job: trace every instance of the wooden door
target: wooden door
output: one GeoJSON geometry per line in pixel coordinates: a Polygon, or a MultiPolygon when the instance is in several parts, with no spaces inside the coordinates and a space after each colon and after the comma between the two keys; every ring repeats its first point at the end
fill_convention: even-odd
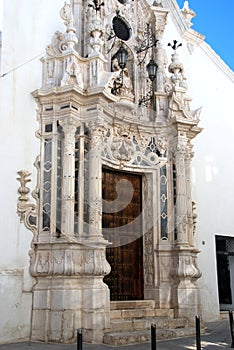
{"type": "Polygon", "coordinates": [[[139,300],[143,299],[143,248],[141,211],[142,203],[142,180],[141,176],[127,173],[114,171],[103,169],[103,180],[102,184],[103,194],[103,209],[102,218],[103,234],[105,239],[112,243],[107,249],[107,259],[111,266],[111,273],[103,279],[109,287],[111,296],[111,300],[139,300]]]}

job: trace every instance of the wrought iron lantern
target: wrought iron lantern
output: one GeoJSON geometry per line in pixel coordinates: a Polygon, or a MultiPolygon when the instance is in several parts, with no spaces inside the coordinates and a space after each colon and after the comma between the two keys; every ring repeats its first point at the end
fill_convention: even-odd
{"type": "Polygon", "coordinates": [[[149,79],[153,82],[156,77],[157,70],[158,66],[157,65],[153,59],[151,59],[149,63],[148,63],[146,67],[149,77],[149,79]]]}
{"type": "Polygon", "coordinates": [[[125,68],[128,56],[127,50],[121,45],[119,49],[116,54],[116,57],[118,61],[119,67],[123,70],[125,68]]]}
{"type": "Polygon", "coordinates": [[[146,67],[151,84],[150,89],[146,95],[142,97],[139,101],[139,106],[144,105],[146,105],[147,102],[152,100],[153,98],[154,89],[153,86],[153,81],[154,81],[156,77],[157,71],[158,66],[157,65],[153,59],[150,59],[150,61],[147,65],[146,67]]]}
{"type": "Polygon", "coordinates": [[[111,93],[115,95],[120,92],[120,90],[123,86],[123,71],[125,67],[127,62],[128,54],[127,50],[121,45],[115,56],[116,56],[118,63],[119,66],[121,70],[119,76],[114,80],[113,87],[111,90],[111,93]]]}

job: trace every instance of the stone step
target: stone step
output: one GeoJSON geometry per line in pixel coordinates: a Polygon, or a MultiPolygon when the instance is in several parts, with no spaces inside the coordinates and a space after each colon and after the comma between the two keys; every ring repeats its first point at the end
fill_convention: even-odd
{"type": "Polygon", "coordinates": [[[155,309],[155,301],[153,300],[133,300],[131,301],[111,301],[110,305],[110,309],[113,310],[119,310],[126,309],[124,310],[131,309],[140,309],[144,308],[151,309],[155,309]]]}
{"type": "Polygon", "coordinates": [[[228,311],[220,311],[220,316],[221,320],[228,320],[229,319],[229,315],[228,311]]]}
{"type": "Polygon", "coordinates": [[[132,309],[134,308],[125,309],[123,308],[122,310],[118,309],[111,309],[110,315],[110,319],[112,320],[117,319],[129,319],[138,318],[157,317],[163,317],[174,318],[174,310],[172,309],[164,309],[144,308],[138,308],[132,309]]]}
{"type": "MultiPolygon", "coordinates": [[[[142,331],[120,332],[106,333],[104,336],[103,342],[106,344],[112,345],[113,346],[131,344],[142,343],[151,341],[151,334],[150,330],[140,330],[142,331]]],[[[174,329],[157,329],[156,332],[156,339],[159,340],[170,339],[179,337],[190,336],[195,335],[195,328],[178,328],[174,329]]]]}
{"type": "Polygon", "coordinates": [[[127,320],[112,320],[111,323],[110,331],[113,332],[129,331],[144,330],[150,329],[152,323],[156,324],[157,329],[168,328],[183,328],[188,326],[188,322],[187,319],[183,318],[174,319],[165,317],[152,317],[150,318],[135,319],[127,320]]]}

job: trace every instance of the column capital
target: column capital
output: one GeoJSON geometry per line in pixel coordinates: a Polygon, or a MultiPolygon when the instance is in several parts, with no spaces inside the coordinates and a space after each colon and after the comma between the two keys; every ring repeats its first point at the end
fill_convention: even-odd
{"type": "Polygon", "coordinates": [[[72,117],[69,117],[59,120],[59,123],[62,127],[64,131],[71,129],[69,130],[73,131],[71,130],[76,130],[77,127],[80,126],[80,123],[77,121],[78,120],[72,117]]]}

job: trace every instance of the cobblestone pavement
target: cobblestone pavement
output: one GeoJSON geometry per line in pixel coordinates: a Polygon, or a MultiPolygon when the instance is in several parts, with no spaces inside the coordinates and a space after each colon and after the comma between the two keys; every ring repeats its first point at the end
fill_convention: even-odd
{"type": "MultiPolygon", "coordinates": [[[[229,323],[226,319],[222,321],[206,323],[206,332],[201,336],[202,344],[202,349],[207,350],[215,349],[219,350],[231,348],[231,340],[229,323]]],[[[0,350],[76,350],[78,345],[74,344],[52,344],[36,342],[23,342],[21,343],[4,344],[0,345],[0,350]]],[[[157,350],[172,350],[183,349],[196,350],[196,344],[195,337],[187,337],[185,338],[180,338],[171,340],[159,341],[157,343],[157,350]]],[[[91,344],[83,343],[83,350],[111,350],[109,349],[118,350],[151,350],[151,344],[149,343],[137,344],[125,346],[112,346],[101,344],[91,344]]]]}

